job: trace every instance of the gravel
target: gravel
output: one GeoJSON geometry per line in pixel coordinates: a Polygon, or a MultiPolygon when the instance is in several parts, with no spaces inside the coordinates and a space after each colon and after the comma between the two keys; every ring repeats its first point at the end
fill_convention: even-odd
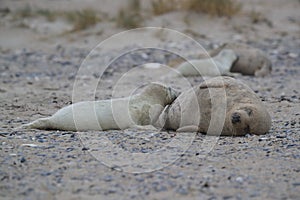
{"type": "MultiPolygon", "coordinates": [[[[103,136],[127,152],[145,154],[155,152],[178,136],[175,132],[157,132],[132,129],[124,131],[96,131],[80,132],[29,130],[14,130],[13,128],[37,118],[50,115],[58,109],[71,103],[73,85],[79,65],[89,53],[86,49],[57,47],[51,53],[26,49],[4,52],[0,56],[0,107],[1,111],[0,122],[0,199],[79,199],[86,198],[109,199],[273,199],[299,199],[300,189],[300,103],[299,89],[300,63],[300,39],[287,37],[267,39],[258,44],[248,40],[249,44],[265,51],[271,58],[274,66],[272,74],[264,78],[245,76],[237,77],[249,85],[264,102],[272,117],[273,124],[269,133],[261,136],[251,135],[244,137],[218,137],[216,143],[208,153],[201,148],[207,137],[201,134],[197,134],[188,149],[172,148],[173,152],[178,153],[174,159],[166,159],[167,165],[150,172],[140,173],[129,173],[123,170],[127,167],[139,167],[143,169],[143,162],[138,166],[130,166],[111,165],[106,162],[123,156],[117,152],[108,152],[110,156],[99,158],[104,150],[103,136]]],[[[95,99],[103,99],[112,98],[111,90],[122,74],[146,62],[157,62],[166,63],[177,56],[164,51],[152,49],[131,52],[114,61],[103,75],[101,85],[97,88],[95,99]]],[[[99,60],[112,60],[120,53],[116,51],[97,55],[91,58],[90,62],[100,66],[99,60]]],[[[96,71],[93,77],[86,77],[86,84],[98,79],[101,75],[96,71]]],[[[203,79],[194,77],[188,79],[193,86],[203,79]]],[[[177,44],[183,51],[191,48],[190,44],[177,44]]],[[[146,76],[141,76],[129,83],[134,86],[135,81],[148,80],[146,76]]],[[[179,89],[185,89],[175,82],[171,83],[179,89]]],[[[166,42],[161,47],[167,49],[170,44],[166,42]]],[[[156,160],[149,160],[150,164],[155,164],[156,160]]],[[[206,47],[217,45],[211,42],[206,47]]],[[[191,53],[186,51],[187,56],[193,57],[191,53]]]]}

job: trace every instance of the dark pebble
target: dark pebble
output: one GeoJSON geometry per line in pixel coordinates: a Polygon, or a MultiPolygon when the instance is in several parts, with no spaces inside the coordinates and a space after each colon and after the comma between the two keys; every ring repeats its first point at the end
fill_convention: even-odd
{"type": "Polygon", "coordinates": [[[6,137],[6,136],[10,134],[6,132],[2,132],[1,134],[0,132],[0,136],[6,137]]]}
{"type": "Polygon", "coordinates": [[[37,141],[41,143],[47,142],[47,140],[45,139],[38,139],[37,141]]]}
{"type": "Polygon", "coordinates": [[[66,152],[70,152],[74,150],[74,148],[70,147],[66,149],[66,152]]]}
{"type": "Polygon", "coordinates": [[[225,200],[229,199],[233,199],[235,197],[231,196],[224,196],[223,199],[225,200]]]}
{"type": "Polygon", "coordinates": [[[43,176],[47,176],[51,175],[51,172],[43,172],[39,175],[43,176]]]}
{"type": "Polygon", "coordinates": [[[21,164],[22,163],[26,162],[26,160],[23,156],[20,160],[21,164]]]}
{"type": "MultiPolygon", "coordinates": [[[[211,186],[208,184],[210,183],[206,182],[203,184],[203,187],[207,188],[211,186]]],[[[227,179],[230,180],[232,178],[230,177],[227,179]]]]}
{"type": "Polygon", "coordinates": [[[88,147],[84,147],[83,146],[82,151],[86,151],[90,149],[88,147]]]}
{"type": "Polygon", "coordinates": [[[295,182],[297,183],[293,183],[293,186],[297,186],[295,187],[300,186],[300,182],[295,182]]]}
{"type": "Polygon", "coordinates": [[[277,135],[276,138],[286,138],[286,135],[277,135]]]}
{"type": "Polygon", "coordinates": [[[51,146],[47,146],[43,147],[45,146],[41,147],[43,149],[48,149],[55,148],[55,146],[53,145],[49,145],[51,146]]]}
{"type": "Polygon", "coordinates": [[[295,144],[290,144],[285,147],[288,148],[297,147],[297,145],[295,144]]]}

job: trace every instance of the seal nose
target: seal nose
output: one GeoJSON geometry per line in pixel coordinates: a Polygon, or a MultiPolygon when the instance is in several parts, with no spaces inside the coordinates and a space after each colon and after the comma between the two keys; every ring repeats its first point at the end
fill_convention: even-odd
{"type": "Polygon", "coordinates": [[[231,119],[231,120],[233,124],[240,123],[241,122],[240,117],[241,116],[237,113],[233,113],[231,119]]]}

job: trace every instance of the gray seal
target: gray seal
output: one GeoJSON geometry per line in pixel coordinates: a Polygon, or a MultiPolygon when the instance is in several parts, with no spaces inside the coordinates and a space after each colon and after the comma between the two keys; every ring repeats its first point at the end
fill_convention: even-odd
{"type": "Polygon", "coordinates": [[[95,101],[85,101],[76,103],[63,108],[59,110],[50,117],[38,119],[28,124],[21,126],[21,128],[32,129],[48,129],[72,131],[101,130],[123,129],[135,127],[151,125],[154,121],[155,122],[166,105],[171,104],[178,95],[178,92],[171,88],[157,83],[151,83],[144,88],[141,93],[133,95],[129,97],[95,101]]]}
{"type": "Polygon", "coordinates": [[[208,80],[182,93],[176,98],[172,104],[167,106],[161,114],[155,126],[169,130],[175,130],[179,132],[198,132],[207,133],[213,116],[217,118],[212,126],[218,126],[218,122],[222,122],[222,117],[225,117],[224,125],[221,129],[221,133],[213,129],[209,134],[213,135],[242,136],[249,133],[258,135],[267,133],[271,126],[271,117],[261,101],[253,91],[245,84],[230,77],[217,77],[208,80]],[[222,116],[222,111],[225,114],[222,116]]]}
{"type": "Polygon", "coordinates": [[[231,74],[230,70],[233,64],[237,59],[238,58],[234,51],[229,49],[224,49],[219,52],[211,58],[198,59],[192,60],[187,61],[179,65],[176,69],[176,70],[180,75],[185,76],[216,76],[227,75],[231,75],[231,74]]]}
{"type": "Polygon", "coordinates": [[[263,77],[271,73],[272,69],[272,63],[265,53],[262,51],[256,48],[252,47],[251,46],[239,43],[235,43],[231,42],[233,43],[226,43],[222,45],[218,48],[211,51],[210,51],[209,55],[212,56],[218,55],[219,53],[225,49],[229,49],[234,51],[238,57],[236,62],[231,66],[230,72],[236,73],[240,73],[244,75],[252,75],[260,77],[263,77]]]}

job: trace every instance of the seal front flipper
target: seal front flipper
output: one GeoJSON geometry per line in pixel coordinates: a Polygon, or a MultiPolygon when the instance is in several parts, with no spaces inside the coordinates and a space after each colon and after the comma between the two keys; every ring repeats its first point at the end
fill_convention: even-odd
{"type": "Polygon", "coordinates": [[[194,125],[190,125],[182,127],[181,127],[176,130],[176,132],[198,132],[199,131],[199,127],[194,125]]]}
{"type": "Polygon", "coordinates": [[[149,110],[149,115],[151,122],[152,125],[156,123],[160,115],[164,109],[164,107],[159,104],[154,104],[156,105],[152,105],[149,110]]]}

